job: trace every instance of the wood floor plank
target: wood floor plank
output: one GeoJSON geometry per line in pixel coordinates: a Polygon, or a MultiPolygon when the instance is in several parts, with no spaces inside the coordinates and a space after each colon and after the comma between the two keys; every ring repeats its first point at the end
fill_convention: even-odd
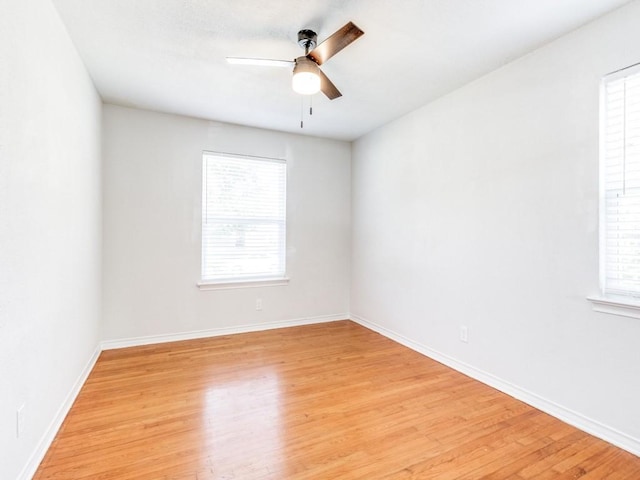
{"type": "Polygon", "coordinates": [[[74,480],[117,480],[341,479],[536,480],[551,479],[640,479],[640,459],[358,325],[347,321],[107,351],[102,353],[34,478],[74,480]]]}

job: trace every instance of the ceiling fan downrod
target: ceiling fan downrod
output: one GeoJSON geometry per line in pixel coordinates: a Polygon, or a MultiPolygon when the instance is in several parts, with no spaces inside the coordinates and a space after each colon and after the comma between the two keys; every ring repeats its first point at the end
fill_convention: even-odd
{"type": "Polygon", "coordinates": [[[303,29],[298,32],[298,45],[305,50],[305,55],[308,55],[310,51],[316,47],[317,43],[317,35],[314,31],[307,29],[303,29]]]}

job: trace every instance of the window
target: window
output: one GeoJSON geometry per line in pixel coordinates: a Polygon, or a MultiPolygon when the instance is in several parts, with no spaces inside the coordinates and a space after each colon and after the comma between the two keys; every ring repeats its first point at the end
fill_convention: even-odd
{"type": "Polygon", "coordinates": [[[202,241],[202,281],[200,285],[285,280],[286,226],[286,165],[285,160],[205,152],[203,156],[202,241]]]}
{"type": "Polygon", "coordinates": [[[602,89],[601,130],[601,239],[600,270],[602,292],[606,296],[613,296],[633,297],[640,301],[640,67],[634,66],[604,77],[602,89]]]}

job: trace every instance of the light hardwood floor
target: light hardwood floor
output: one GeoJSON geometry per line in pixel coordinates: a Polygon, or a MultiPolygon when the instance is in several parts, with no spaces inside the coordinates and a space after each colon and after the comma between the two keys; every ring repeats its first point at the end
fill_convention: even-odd
{"type": "Polygon", "coordinates": [[[179,480],[242,479],[433,479],[444,480],[481,479],[513,480],[518,479],[640,479],[640,459],[349,321],[116,350],[103,352],[39,469],[34,479],[148,479],[179,480]]]}

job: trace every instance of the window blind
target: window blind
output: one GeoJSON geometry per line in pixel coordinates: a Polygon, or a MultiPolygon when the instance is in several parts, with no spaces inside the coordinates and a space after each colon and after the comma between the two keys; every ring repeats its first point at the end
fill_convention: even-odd
{"type": "Polygon", "coordinates": [[[640,68],[633,67],[605,77],[603,84],[603,105],[601,145],[602,172],[601,176],[602,206],[603,213],[601,217],[603,229],[602,235],[601,272],[604,294],[610,294],[640,297],[640,68]]]}
{"type": "Polygon", "coordinates": [[[286,230],[286,162],[282,160],[220,154],[205,152],[203,156],[202,247],[202,282],[240,281],[280,278],[285,276],[286,230]]]}

